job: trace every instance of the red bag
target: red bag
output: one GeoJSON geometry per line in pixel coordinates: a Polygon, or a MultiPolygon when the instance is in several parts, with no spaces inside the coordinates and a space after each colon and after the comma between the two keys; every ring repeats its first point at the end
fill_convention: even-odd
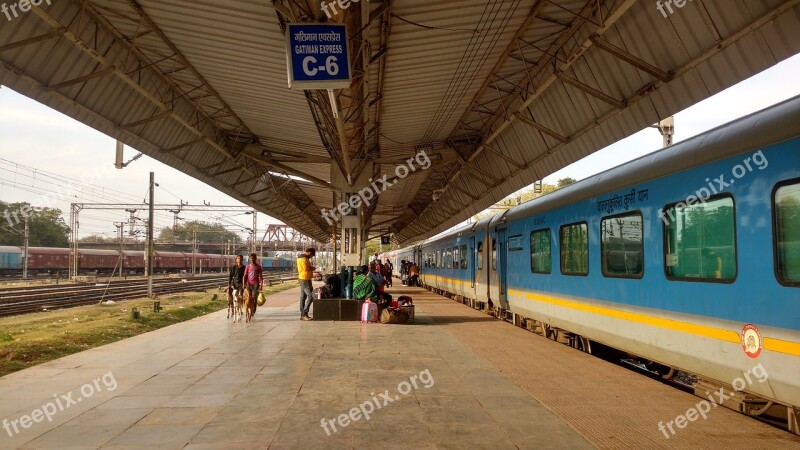
{"type": "Polygon", "coordinates": [[[390,304],[390,307],[394,308],[398,308],[399,307],[398,300],[392,300],[390,304]]]}

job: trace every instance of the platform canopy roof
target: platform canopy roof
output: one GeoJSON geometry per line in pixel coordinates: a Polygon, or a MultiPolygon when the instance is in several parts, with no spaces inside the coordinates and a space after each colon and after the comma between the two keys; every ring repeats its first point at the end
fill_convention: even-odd
{"type": "Polygon", "coordinates": [[[392,233],[397,243],[425,237],[455,225],[513,192],[631,134],[800,52],[800,1],[762,0],[410,0],[346,2],[329,19],[317,0],[51,0],[0,20],[0,83],[71,116],[324,242],[330,239],[332,228],[319,211],[332,206],[331,165],[354,178],[372,163],[372,178],[395,177],[396,166],[424,150],[432,165],[399,180],[363,211],[364,224],[375,233],[392,233]],[[334,91],[340,119],[335,119],[327,90],[288,90],[284,32],[289,22],[345,22],[350,34],[353,80],[349,88],[334,91]]]}

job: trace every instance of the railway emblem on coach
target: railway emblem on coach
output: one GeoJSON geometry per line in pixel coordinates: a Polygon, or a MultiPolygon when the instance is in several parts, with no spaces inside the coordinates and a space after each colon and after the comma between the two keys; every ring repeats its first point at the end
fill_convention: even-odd
{"type": "Polygon", "coordinates": [[[750,358],[757,358],[760,354],[763,347],[763,339],[759,331],[755,325],[752,324],[748,324],[743,327],[741,334],[741,344],[744,351],[750,358]]]}

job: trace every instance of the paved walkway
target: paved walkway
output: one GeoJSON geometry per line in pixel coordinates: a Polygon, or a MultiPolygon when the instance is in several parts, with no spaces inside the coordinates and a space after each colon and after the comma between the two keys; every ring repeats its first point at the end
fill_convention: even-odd
{"type": "Polygon", "coordinates": [[[502,449],[529,448],[630,448],[681,445],[709,447],[722,443],[752,447],[750,439],[764,447],[800,448],[798,441],[786,433],[720,409],[706,422],[736,430],[732,440],[721,440],[698,421],[668,441],[660,435],[652,417],[668,420],[692,406],[697,399],[625,370],[518,329],[420,289],[405,289],[417,302],[417,325],[399,326],[345,322],[300,322],[296,289],[271,296],[250,324],[227,322],[224,311],[71,356],[0,378],[0,418],[5,418],[9,431],[0,428],[0,448],[428,448],[502,449]],[[649,404],[656,408],[629,409],[629,404],[649,404]],[[648,392],[633,392],[625,387],[629,383],[648,392]]]}

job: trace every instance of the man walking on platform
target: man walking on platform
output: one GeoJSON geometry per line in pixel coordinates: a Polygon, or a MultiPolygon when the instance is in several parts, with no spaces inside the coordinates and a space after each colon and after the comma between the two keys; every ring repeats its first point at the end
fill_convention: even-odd
{"type": "Polygon", "coordinates": [[[313,293],[312,278],[315,267],[311,264],[310,259],[315,256],[315,249],[309,247],[304,253],[297,258],[297,262],[298,278],[301,290],[300,303],[301,320],[308,321],[312,319],[309,316],[309,310],[313,301],[313,293]]]}
{"type": "Polygon", "coordinates": [[[235,257],[235,265],[231,266],[229,274],[229,288],[234,290],[237,297],[243,295],[243,284],[245,268],[243,264],[243,258],[240,254],[235,257]]]}
{"type": "Polygon", "coordinates": [[[263,272],[262,268],[258,263],[258,258],[256,253],[252,253],[249,255],[250,263],[244,268],[243,278],[246,284],[245,288],[246,288],[250,296],[252,308],[253,308],[251,316],[255,314],[257,307],[258,294],[263,287],[263,272]]]}

